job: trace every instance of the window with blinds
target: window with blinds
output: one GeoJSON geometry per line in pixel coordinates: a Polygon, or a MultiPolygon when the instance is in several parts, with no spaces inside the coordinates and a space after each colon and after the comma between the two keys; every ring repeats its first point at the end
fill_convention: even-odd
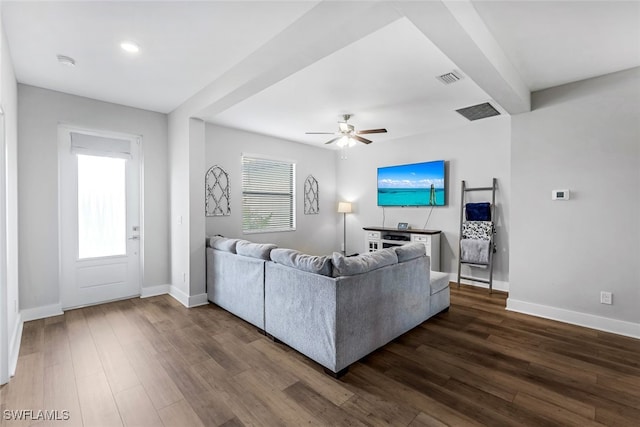
{"type": "Polygon", "coordinates": [[[242,155],[242,196],[243,200],[242,213],[243,232],[251,233],[285,231],[294,231],[296,226],[295,209],[295,163],[284,160],[276,160],[254,156],[242,155]]]}

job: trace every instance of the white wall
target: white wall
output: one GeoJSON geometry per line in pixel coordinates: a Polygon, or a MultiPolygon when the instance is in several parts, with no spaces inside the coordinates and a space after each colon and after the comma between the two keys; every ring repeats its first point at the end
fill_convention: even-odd
{"type": "Polygon", "coordinates": [[[205,158],[205,123],[198,119],[189,119],[189,199],[190,213],[189,238],[190,257],[189,262],[190,296],[204,295],[206,290],[205,249],[206,238],[204,234],[205,226],[204,209],[205,205],[204,194],[205,158]]]}
{"type": "Polygon", "coordinates": [[[189,295],[188,276],[183,279],[182,272],[188,275],[190,255],[188,226],[190,222],[189,195],[189,143],[188,139],[189,131],[189,120],[174,112],[169,115],[168,122],[169,144],[169,166],[170,178],[171,226],[171,285],[184,295],[189,295]]]}
{"type": "Polygon", "coordinates": [[[59,303],[58,268],[58,159],[57,130],[59,122],[85,128],[141,135],[144,166],[143,232],[144,236],[144,278],[143,287],[166,285],[170,282],[169,186],[167,128],[167,115],[113,104],[19,84],[19,147],[18,160],[19,170],[20,303],[21,309],[32,309],[59,303]]]}
{"type": "Polygon", "coordinates": [[[533,112],[512,117],[512,163],[511,290],[507,307],[511,309],[640,337],[640,68],[533,93],[533,112]],[[552,189],[571,189],[571,200],[559,202],[550,201],[552,189]],[[600,291],[613,291],[613,305],[600,305],[600,291]]]}
{"type": "MultiPolygon", "coordinates": [[[[217,163],[230,174],[230,186],[231,216],[206,218],[206,230],[208,235],[221,234],[228,237],[242,238],[257,242],[272,242],[281,247],[293,248],[311,254],[329,254],[340,249],[336,234],[337,225],[341,226],[340,217],[337,213],[336,186],[336,155],[334,151],[301,144],[258,134],[207,124],[206,129],[206,170],[217,163]],[[241,212],[242,206],[241,153],[262,154],[278,158],[291,159],[296,162],[296,203],[297,227],[295,232],[249,234],[243,236],[242,229],[241,212]],[[319,215],[304,215],[304,181],[311,173],[319,182],[319,215]]],[[[204,200],[204,174],[203,172],[198,195],[204,200]]],[[[204,201],[200,210],[204,217],[204,201]]]]}
{"type": "Polygon", "coordinates": [[[0,266],[0,302],[3,306],[0,310],[0,384],[6,382],[15,369],[19,347],[22,324],[18,310],[18,191],[17,96],[17,86],[10,53],[3,28],[0,28],[0,103],[4,112],[4,139],[0,146],[3,152],[0,156],[0,171],[2,175],[0,193],[1,202],[0,225],[2,229],[0,233],[0,255],[2,259],[0,266]]]}
{"type": "MultiPolygon", "coordinates": [[[[499,251],[496,255],[494,267],[494,288],[505,289],[509,284],[509,262],[510,138],[510,119],[507,115],[468,123],[456,129],[367,145],[359,144],[348,152],[347,160],[338,160],[337,177],[339,198],[354,202],[355,213],[347,215],[348,232],[347,237],[348,252],[365,252],[363,226],[383,226],[383,209],[377,206],[377,167],[444,159],[447,163],[447,206],[430,208],[384,208],[385,227],[395,227],[398,222],[408,222],[412,228],[422,228],[442,230],[441,241],[441,272],[457,273],[461,180],[466,180],[469,186],[478,187],[490,186],[494,176],[498,179],[498,190],[496,195],[497,217],[497,230],[496,243],[499,251]],[[431,216],[425,228],[430,211],[431,216]]],[[[474,196],[467,201],[490,201],[491,193],[467,193],[474,196]]],[[[486,277],[486,271],[474,269],[471,273],[478,277],[486,277]]],[[[338,234],[342,240],[342,226],[338,234]]]]}

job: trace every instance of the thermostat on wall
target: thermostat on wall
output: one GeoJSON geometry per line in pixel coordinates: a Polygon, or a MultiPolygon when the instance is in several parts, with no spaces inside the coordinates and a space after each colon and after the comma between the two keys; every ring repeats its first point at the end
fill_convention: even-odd
{"type": "Polygon", "coordinates": [[[570,192],[567,188],[562,190],[552,190],[552,200],[569,200],[570,198],[570,192]]]}

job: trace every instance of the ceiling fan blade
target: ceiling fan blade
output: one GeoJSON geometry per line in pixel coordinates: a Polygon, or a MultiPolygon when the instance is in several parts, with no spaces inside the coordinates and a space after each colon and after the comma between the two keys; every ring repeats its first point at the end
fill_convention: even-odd
{"type": "Polygon", "coordinates": [[[342,138],[342,136],[340,136],[335,138],[334,138],[325,143],[326,144],[330,144],[342,138]]]}
{"type": "Polygon", "coordinates": [[[382,128],[381,129],[377,129],[361,130],[355,133],[360,134],[365,134],[382,133],[386,133],[387,131],[386,129],[382,128]]]}
{"type": "Polygon", "coordinates": [[[361,137],[357,135],[351,135],[351,138],[353,138],[361,142],[366,144],[370,144],[372,141],[361,137]]]}
{"type": "Polygon", "coordinates": [[[305,134],[334,134],[334,132],[305,132],[305,134]]]}

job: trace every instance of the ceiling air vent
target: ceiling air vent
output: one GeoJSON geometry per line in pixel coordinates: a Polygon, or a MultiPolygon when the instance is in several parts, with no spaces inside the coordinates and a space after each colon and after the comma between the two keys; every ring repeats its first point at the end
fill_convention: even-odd
{"type": "Polygon", "coordinates": [[[456,110],[460,114],[466,118],[471,121],[490,117],[500,115],[500,112],[495,109],[489,102],[484,103],[468,107],[456,110]]]}
{"type": "Polygon", "coordinates": [[[450,84],[454,83],[462,79],[463,77],[461,73],[455,70],[450,72],[436,77],[440,82],[447,85],[450,84]]]}

